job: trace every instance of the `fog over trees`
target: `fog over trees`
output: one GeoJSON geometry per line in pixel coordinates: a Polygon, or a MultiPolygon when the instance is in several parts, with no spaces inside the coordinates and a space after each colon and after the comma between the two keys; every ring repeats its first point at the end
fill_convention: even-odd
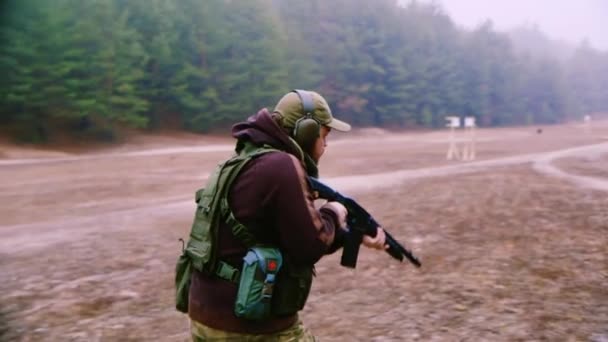
{"type": "Polygon", "coordinates": [[[608,111],[608,52],[596,50],[585,44],[568,50],[535,30],[499,34],[489,22],[471,31],[462,30],[436,5],[413,2],[400,7],[395,0],[307,0],[86,0],[8,0],[0,4],[0,125],[4,132],[25,141],[40,142],[52,140],[57,133],[111,140],[118,128],[131,127],[153,130],[167,128],[201,132],[226,128],[264,106],[271,108],[283,93],[294,88],[315,89],[327,98],[335,114],[359,127],[373,126],[393,128],[442,127],[446,115],[472,115],[484,126],[557,123],[591,113],[608,111]]]}

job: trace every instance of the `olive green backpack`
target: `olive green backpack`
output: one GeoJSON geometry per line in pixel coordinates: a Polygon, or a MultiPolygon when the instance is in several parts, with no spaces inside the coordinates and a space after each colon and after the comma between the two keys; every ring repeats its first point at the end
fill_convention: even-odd
{"type": "Polygon", "coordinates": [[[205,188],[200,189],[196,192],[195,199],[197,206],[189,238],[177,262],[175,275],[176,297],[176,310],[187,314],[190,281],[193,268],[200,272],[210,274],[214,273],[220,277],[229,281],[238,282],[238,270],[226,263],[217,259],[217,252],[214,247],[217,243],[217,228],[223,219],[232,226],[234,235],[249,246],[254,244],[254,238],[243,225],[236,220],[229,208],[227,198],[229,188],[236,177],[249,160],[269,152],[276,152],[277,150],[266,146],[260,147],[247,143],[237,145],[238,154],[217,166],[214,172],[208,180],[205,188]]]}
{"type": "Polygon", "coordinates": [[[250,143],[238,143],[236,156],[218,165],[208,181],[205,188],[198,190],[195,197],[197,206],[189,238],[177,262],[175,275],[176,299],[177,311],[188,313],[189,288],[193,269],[208,274],[213,274],[227,281],[239,284],[239,291],[235,305],[235,314],[240,317],[251,319],[264,319],[271,315],[276,316],[289,315],[303,309],[311,287],[314,270],[312,266],[294,266],[286,255],[282,255],[278,249],[257,244],[255,238],[246,227],[237,221],[228,205],[228,192],[230,186],[246,163],[254,158],[266,153],[279,151],[269,146],[256,146],[250,143]],[[244,259],[243,276],[239,270],[218,259],[216,247],[220,220],[226,221],[232,229],[233,235],[250,249],[244,259]],[[279,264],[275,271],[263,266],[269,260],[277,260],[279,264]],[[257,257],[252,264],[251,253],[257,249],[257,257]],[[272,297],[267,295],[270,288],[272,297]]]}

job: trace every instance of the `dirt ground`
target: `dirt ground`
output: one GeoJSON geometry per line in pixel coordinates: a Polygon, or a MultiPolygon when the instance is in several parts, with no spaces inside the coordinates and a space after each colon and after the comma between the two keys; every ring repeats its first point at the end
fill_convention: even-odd
{"type": "MultiPolygon", "coordinates": [[[[608,122],[598,122],[589,135],[580,124],[545,127],[540,135],[534,127],[477,130],[475,161],[446,161],[448,132],[404,133],[365,130],[333,137],[320,166],[322,179],[359,201],[395,238],[414,251],[424,265],[419,269],[395,262],[387,254],[362,249],[356,271],[339,266],[340,251],[320,261],[309,302],[300,317],[321,341],[608,341],[608,192],[602,186],[608,182],[608,122]],[[547,171],[548,167],[560,169],[560,178],[547,171]],[[571,177],[586,176],[584,184],[571,177]]],[[[232,141],[226,137],[143,137],[128,144],[87,153],[81,150],[51,151],[0,144],[0,292],[0,341],[189,341],[188,319],[173,309],[173,269],[182,244],[177,239],[188,235],[194,208],[193,196],[217,163],[231,153],[232,141]]]]}

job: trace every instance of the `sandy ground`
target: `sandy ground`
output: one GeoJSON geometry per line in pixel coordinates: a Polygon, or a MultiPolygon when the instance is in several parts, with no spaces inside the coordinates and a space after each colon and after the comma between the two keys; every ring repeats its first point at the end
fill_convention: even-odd
{"type": "MultiPolygon", "coordinates": [[[[370,130],[334,137],[321,164],[321,178],[342,192],[356,198],[399,240],[415,252],[424,265],[421,269],[397,263],[383,253],[362,250],[356,271],[339,266],[339,253],[324,258],[317,266],[318,276],[302,320],[323,341],[608,341],[608,171],[608,122],[596,123],[591,136],[578,124],[547,127],[539,135],[533,127],[477,131],[477,161],[446,161],[448,132],[398,133],[370,130]]],[[[193,213],[193,195],[217,162],[231,154],[232,142],[227,138],[183,137],[148,137],[115,148],[86,153],[79,151],[55,151],[0,145],[0,275],[0,340],[15,341],[188,341],[188,319],[173,309],[173,266],[182,246],[176,239],[187,236],[193,213]]]]}

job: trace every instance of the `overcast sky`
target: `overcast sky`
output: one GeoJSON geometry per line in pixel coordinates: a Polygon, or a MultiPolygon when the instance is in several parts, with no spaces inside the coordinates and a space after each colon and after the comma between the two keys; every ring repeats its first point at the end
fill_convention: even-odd
{"type": "Polygon", "coordinates": [[[540,29],[553,39],[560,39],[577,44],[586,37],[593,47],[608,51],[608,0],[422,0],[422,1],[439,3],[456,23],[471,29],[486,19],[491,19],[496,30],[505,31],[524,24],[536,23],[540,29]]]}

